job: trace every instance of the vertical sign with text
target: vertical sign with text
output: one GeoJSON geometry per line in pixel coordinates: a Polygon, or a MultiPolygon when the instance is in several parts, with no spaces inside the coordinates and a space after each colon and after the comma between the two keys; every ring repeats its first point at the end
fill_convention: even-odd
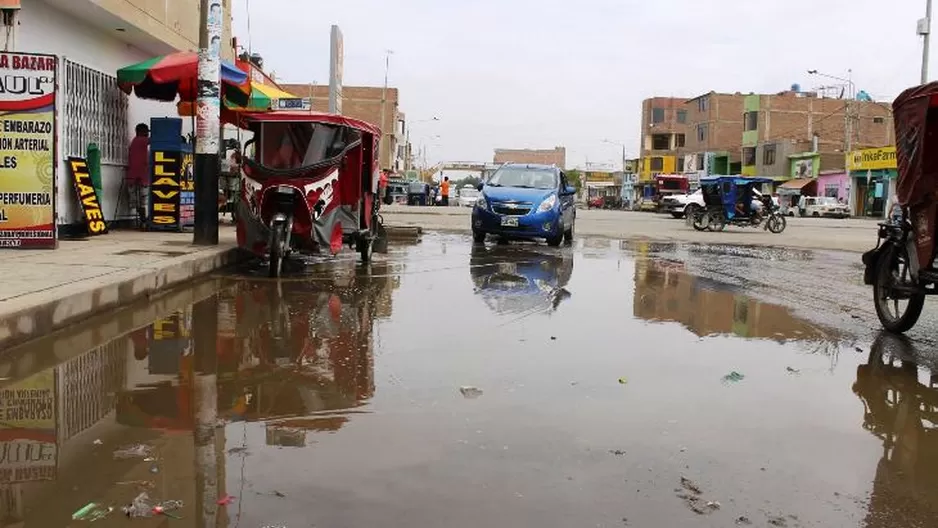
{"type": "Polygon", "coordinates": [[[86,225],[87,235],[94,236],[107,233],[107,226],[97,193],[92,181],[86,159],[75,157],[68,157],[67,163],[82,215],[86,225]]]}
{"type": "Polygon", "coordinates": [[[178,231],[182,230],[181,216],[182,196],[181,165],[183,153],[179,151],[152,151],[152,171],[150,189],[150,228],[154,230],[167,231],[178,231]]]}
{"type": "Polygon", "coordinates": [[[51,55],[0,52],[0,151],[0,248],[56,248],[54,198],[54,188],[56,168],[55,149],[55,101],[57,58],[51,55]]]}
{"type": "Polygon", "coordinates": [[[54,480],[56,475],[57,459],[56,370],[51,368],[5,387],[0,392],[0,484],[6,484],[35,481],[54,480]]]}

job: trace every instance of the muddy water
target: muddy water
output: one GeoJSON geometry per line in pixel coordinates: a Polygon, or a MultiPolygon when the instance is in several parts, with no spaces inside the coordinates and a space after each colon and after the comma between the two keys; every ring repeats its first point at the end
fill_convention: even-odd
{"type": "MultiPolygon", "coordinates": [[[[93,502],[105,509],[95,526],[125,526],[129,521],[118,510],[144,491],[152,502],[182,500],[164,516],[132,521],[143,526],[468,526],[883,526],[934,526],[938,515],[938,382],[912,342],[880,336],[872,342],[845,329],[797,317],[791,309],[754,300],[740,281],[694,274],[683,259],[659,255],[653,247],[594,239],[563,249],[518,245],[474,248],[464,236],[430,236],[418,245],[399,248],[366,270],[350,259],[312,266],[305,275],[274,283],[244,269],[167,297],[156,314],[146,305],[19,348],[0,360],[3,431],[0,465],[3,525],[81,526],[72,513],[93,502]]],[[[788,265],[799,255],[768,259],[761,270],[788,265]]]]}

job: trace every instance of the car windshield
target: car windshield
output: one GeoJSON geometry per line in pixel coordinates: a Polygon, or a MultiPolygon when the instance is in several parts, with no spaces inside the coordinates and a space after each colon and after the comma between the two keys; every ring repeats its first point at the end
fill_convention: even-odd
{"type": "Polygon", "coordinates": [[[489,181],[487,185],[499,187],[509,187],[543,189],[554,189],[558,187],[557,173],[550,169],[546,169],[523,167],[504,167],[495,172],[489,181]]]}
{"type": "Polygon", "coordinates": [[[817,201],[818,205],[839,205],[839,203],[835,198],[831,197],[820,197],[817,201]]]}

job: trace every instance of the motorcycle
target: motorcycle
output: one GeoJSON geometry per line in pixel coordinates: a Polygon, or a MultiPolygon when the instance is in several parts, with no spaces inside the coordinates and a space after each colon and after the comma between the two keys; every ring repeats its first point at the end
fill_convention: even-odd
{"type": "Polygon", "coordinates": [[[935,133],[938,129],[938,82],[906,89],[893,103],[898,174],[896,189],[896,204],[891,211],[888,219],[879,224],[876,247],[861,256],[864,267],[864,283],[873,287],[874,307],[880,322],[887,331],[901,333],[908,331],[917,323],[922,313],[926,296],[938,294],[938,269],[935,265],[935,239],[938,216],[938,203],[935,192],[938,187],[938,174],[934,169],[936,158],[935,133]]]}
{"type": "Polygon", "coordinates": [[[376,245],[381,246],[385,235],[379,212],[378,186],[380,179],[378,148],[381,133],[374,125],[342,116],[304,111],[276,111],[238,114],[238,126],[253,132],[253,138],[246,142],[241,159],[242,185],[237,210],[237,233],[239,247],[268,261],[269,277],[281,277],[284,262],[295,255],[329,253],[335,256],[345,244],[359,252],[362,262],[370,262],[376,245]]]}
{"type": "Polygon", "coordinates": [[[765,178],[751,178],[733,176],[729,177],[718,177],[700,181],[705,207],[696,209],[693,214],[687,215],[686,221],[699,231],[723,231],[727,225],[756,228],[760,227],[775,234],[781,234],[787,226],[787,221],[770,195],[760,193],[752,187],[757,184],[772,183],[772,180],[765,178]],[[762,205],[762,211],[758,211],[753,208],[747,213],[739,213],[736,205],[740,196],[745,201],[750,196],[754,196],[762,205]]]}

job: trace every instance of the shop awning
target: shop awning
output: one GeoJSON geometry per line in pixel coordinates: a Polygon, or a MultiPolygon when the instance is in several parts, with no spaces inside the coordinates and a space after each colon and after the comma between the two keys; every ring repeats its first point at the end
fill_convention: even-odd
{"type": "Polygon", "coordinates": [[[225,104],[229,109],[244,111],[265,111],[270,110],[273,101],[281,99],[299,99],[299,98],[276,87],[266,84],[251,82],[251,92],[248,98],[241,99],[242,95],[236,91],[232,91],[225,94],[225,104]]]}
{"type": "Polygon", "coordinates": [[[781,184],[778,188],[779,191],[785,190],[792,191],[800,192],[803,188],[815,181],[814,179],[794,179],[781,184]]]}

